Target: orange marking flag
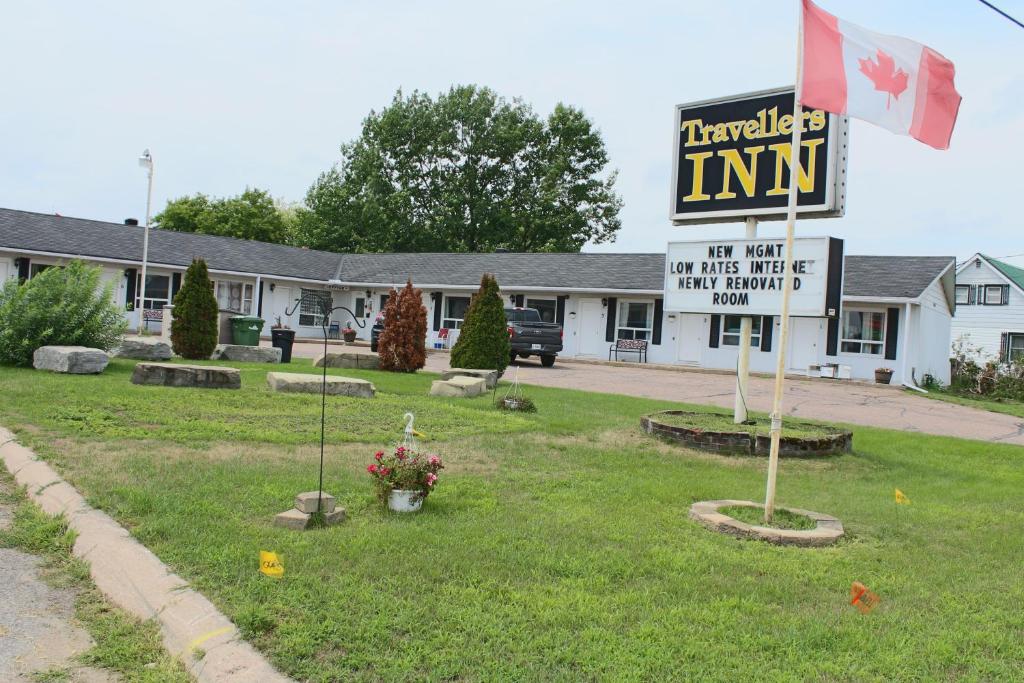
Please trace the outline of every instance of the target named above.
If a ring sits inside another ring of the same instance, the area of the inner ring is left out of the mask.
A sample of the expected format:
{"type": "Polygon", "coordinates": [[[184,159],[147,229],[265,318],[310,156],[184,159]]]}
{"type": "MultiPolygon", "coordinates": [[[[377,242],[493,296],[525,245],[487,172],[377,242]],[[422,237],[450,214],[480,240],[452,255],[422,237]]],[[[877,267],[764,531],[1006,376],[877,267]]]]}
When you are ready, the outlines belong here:
{"type": "Polygon", "coordinates": [[[260,551],[260,572],[273,578],[282,578],[284,573],[284,569],[282,561],[275,552],[260,551]]]}
{"type": "Polygon", "coordinates": [[[872,611],[879,603],[880,599],[877,595],[870,591],[861,583],[854,581],[851,586],[851,605],[855,606],[862,614],[866,614],[872,611]]]}

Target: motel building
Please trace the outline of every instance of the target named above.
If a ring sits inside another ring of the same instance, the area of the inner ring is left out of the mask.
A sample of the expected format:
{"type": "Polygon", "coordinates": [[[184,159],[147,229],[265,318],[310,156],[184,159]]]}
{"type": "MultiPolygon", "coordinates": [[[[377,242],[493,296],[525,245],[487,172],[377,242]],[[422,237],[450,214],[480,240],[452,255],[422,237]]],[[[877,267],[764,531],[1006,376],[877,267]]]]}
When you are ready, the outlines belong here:
{"type": "MultiPolygon", "coordinates": [[[[606,359],[616,338],[648,341],[648,362],[733,371],[737,366],[740,318],[728,314],[667,312],[663,302],[666,265],[665,253],[341,254],[221,237],[151,229],[145,301],[139,299],[144,228],[130,222],[120,224],[0,208],[0,279],[32,277],[44,270],[76,258],[101,267],[131,328],[160,333],[164,307],[170,304],[192,259],[203,258],[207,263],[220,309],[263,317],[265,337],[277,320],[295,330],[297,338],[322,339],[319,306],[299,304],[319,298],[352,309],[364,328],[340,310],[333,321],[354,326],[364,341],[391,288],[403,286],[409,277],[421,291],[428,314],[428,348],[448,346],[455,340],[482,273],[494,273],[509,306],[537,308],[544,320],[564,325],[562,358],[606,359]]],[[[875,368],[892,368],[895,383],[921,383],[926,373],[948,383],[951,322],[956,306],[955,260],[949,257],[878,256],[846,256],[840,310],[832,318],[793,318],[787,357],[788,370],[795,374],[819,374],[822,365],[852,379],[873,380],[875,368]]],[[[774,373],[779,335],[778,316],[754,318],[750,367],[753,372],[774,373]]],[[[632,353],[622,360],[639,361],[632,353]]]]}

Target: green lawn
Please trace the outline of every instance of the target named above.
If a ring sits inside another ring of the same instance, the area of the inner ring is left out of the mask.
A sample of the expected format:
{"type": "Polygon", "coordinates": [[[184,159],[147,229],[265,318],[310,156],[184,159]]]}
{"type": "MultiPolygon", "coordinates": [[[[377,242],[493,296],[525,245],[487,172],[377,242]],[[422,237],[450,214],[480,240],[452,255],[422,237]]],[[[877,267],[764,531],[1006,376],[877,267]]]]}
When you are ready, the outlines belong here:
{"type": "Polygon", "coordinates": [[[930,389],[927,395],[933,399],[1006,414],[1024,418],[1024,403],[1008,399],[994,399],[962,395],[943,390],[930,389]]]}
{"type": "Polygon", "coordinates": [[[849,538],[826,550],[785,548],[713,534],[686,518],[693,500],[763,497],[765,461],[687,451],[642,435],[637,419],[654,410],[692,407],[610,395],[526,387],[539,412],[528,415],[495,411],[490,396],[461,401],[426,397],[431,376],[331,370],[374,380],[379,396],[371,400],[329,397],[326,487],[350,512],[345,524],[305,534],[278,529],[271,522],[297,492],[315,488],[320,397],[269,394],[263,374],[276,366],[245,366],[241,392],[132,386],[129,362],[114,361],[102,377],[67,377],[0,368],[0,423],[13,428],[88,496],[221,607],[277,666],[299,680],[986,680],[1024,678],[1024,450],[1014,447],[855,427],[853,455],[781,461],[778,504],[834,514],[845,523],[849,538]],[[398,441],[404,411],[415,411],[425,447],[446,459],[442,480],[418,516],[395,516],[378,507],[365,467],[375,450],[398,441]],[[864,616],[848,604],[852,581],[860,581],[882,597],[880,608],[864,616]],[[257,573],[260,549],[280,552],[287,572],[281,581],[257,573]],[[908,507],[893,504],[895,486],[913,501],[908,507]]]}
{"type": "MultiPolygon", "coordinates": [[[[766,416],[755,416],[750,419],[755,424],[735,424],[733,413],[703,412],[696,414],[661,414],[656,417],[657,422],[671,426],[676,426],[715,432],[744,432],[754,435],[760,434],[768,436],[770,432],[771,420],[766,416]]],[[[823,426],[805,422],[789,422],[783,426],[782,437],[817,439],[826,437],[836,432],[823,426]]]]}

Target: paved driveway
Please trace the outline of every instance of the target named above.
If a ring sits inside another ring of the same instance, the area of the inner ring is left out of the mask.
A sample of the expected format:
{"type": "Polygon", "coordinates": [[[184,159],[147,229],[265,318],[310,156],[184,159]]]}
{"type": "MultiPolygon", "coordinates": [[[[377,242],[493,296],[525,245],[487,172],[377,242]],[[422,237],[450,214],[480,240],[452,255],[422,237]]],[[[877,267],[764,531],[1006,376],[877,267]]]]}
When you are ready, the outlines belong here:
{"type": "MultiPolygon", "coordinates": [[[[1024,445],[1024,419],[939,401],[892,388],[819,379],[787,379],[784,403],[785,415],[1012,444],[1024,445]]],[[[559,360],[553,368],[543,368],[537,360],[519,360],[505,374],[506,379],[518,366],[519,380],[529,384],[619,394],[733,408],[735,377],[730,375],[682,370],[616,366],[559,360]]],[[[753,410],[769,412],[771,408],[773,380],[753,376],[750,381],[748,407],[753,410]]],[[[448,353],[429,353],[426,369],[438,372],[448,368],[448,353]]],[[[322,352],[322,347],[314,344],[296,344],[295,356],[312,357],[322,352]]],[[[369,351],[364,347],[346,347],[345,351],[369,351]]],[[[331,351],[341,351],[341,347],[332,347],[331,351]]]]}

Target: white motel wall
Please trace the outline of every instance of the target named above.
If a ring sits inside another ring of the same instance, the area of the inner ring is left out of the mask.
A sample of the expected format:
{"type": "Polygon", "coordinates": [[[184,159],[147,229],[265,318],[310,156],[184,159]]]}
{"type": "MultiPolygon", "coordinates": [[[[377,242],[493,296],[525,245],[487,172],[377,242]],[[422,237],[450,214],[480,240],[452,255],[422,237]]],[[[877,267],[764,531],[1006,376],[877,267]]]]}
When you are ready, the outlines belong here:
{"type": "MultiPolygon", "coordinates": [[[[607,359],[615,338],[648,339],[648,362],[723,370],[737,368],[739,318],[721,315],[665,312],[662,304],[665,263],[664,254],[467,254],[339,255],[250,242],[153,230],[157,252],[149,265],[145,308],[152,312],[146,328],[159,333],[163,307],[170,302],[192,257],[205,257],[221,308],[265,319],[264,336],[277,320],[295,330],[298,338],[321,338],[318,312],[295,306],[304,293],[329,297],[333,306],[346,306],[357,314],[363,328],[342,310],[331,320],[356,327],[359,339],[369,339],[370,330],[391,286],[402,286],[408,276],[422,292],[428,318],[427,347],[442,346],[457,338],[466,306],[484,271],[496,274],[507,305],[537,308],[545,320],[563,323],[563,358],[607,359]]],[[[848,366],[854,379],[871,380],[877,367],[892,368],[895,382],[921,382],[926,373],[948,383],[955,272],[952,259],[925,257],[847,257],[842,308],[837,318],[793,318],[787,355],[788,370],[799,375],[825,363],[848,366]]],[[[134,330],[140,327],[139,277],[141,228],[0,209],[0,279],[33,276],[45,268],[78,258],[103,268],[103,281],[113,283],[115,300],[134,330]],[[119,244],[125,234],[133,241],[119,244]]],[[[780,338],[778,317],[756,317],[750,365],[753,372],[773,373],[780,338]]],[[[637,361],[635,354],[621,356],[622,360],[637,361]]]]}

